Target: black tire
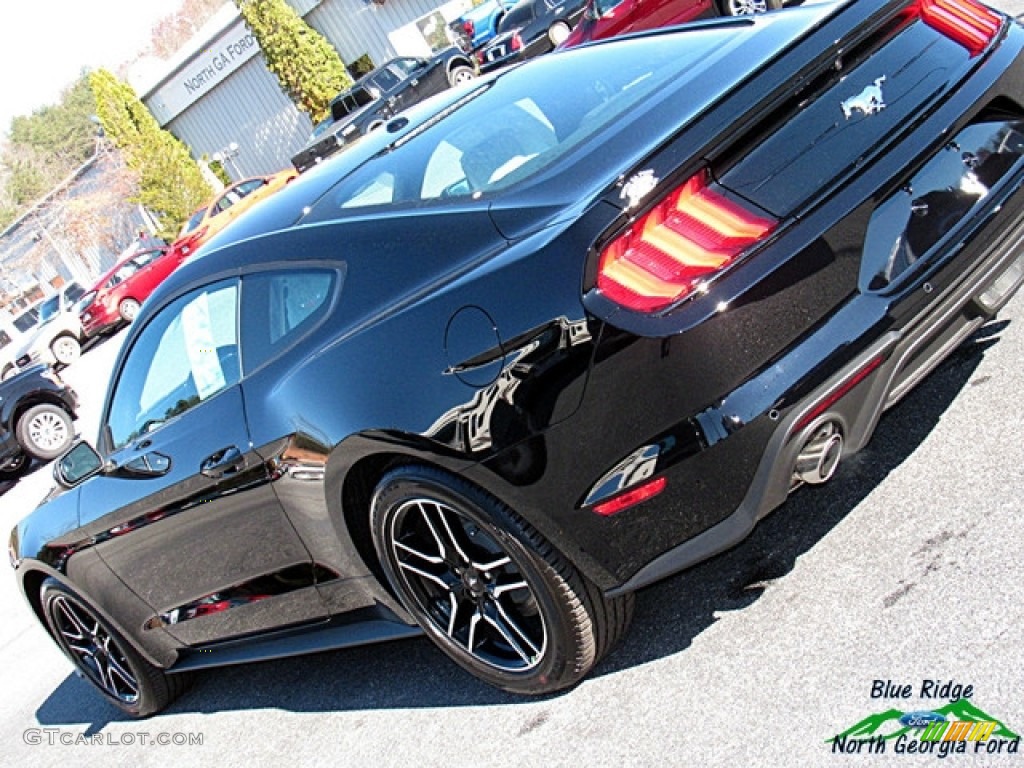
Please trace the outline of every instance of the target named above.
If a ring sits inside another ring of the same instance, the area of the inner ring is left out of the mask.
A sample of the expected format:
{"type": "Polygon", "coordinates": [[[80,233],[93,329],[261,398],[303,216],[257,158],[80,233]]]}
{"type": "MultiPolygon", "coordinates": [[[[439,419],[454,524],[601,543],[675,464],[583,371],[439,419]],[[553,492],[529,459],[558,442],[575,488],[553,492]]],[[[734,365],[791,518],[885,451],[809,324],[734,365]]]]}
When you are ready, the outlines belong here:
{"type": "Polygon", "coordinates": [[[476,72],[470,66],[462,65],[456,65],[448,72],[449,85],[454,86],[467,82],[476,78],[476,72]]]}
{"type": "Polygon", "coordinates": [[[31,464],[31,459],[26,453],[19,453],[17,456],[9,460],[6,465],[0,468],[0,482],[15,482],[26,474],[31,464]]]}
{"type": "Polygon", "coordinates": [[[16,437],[23,450],[31,456],[42,461],[50,461],[63,454],[70,446],[74,438],[74,432],[71,416],[61,408],[53,404],[43,403],[32,407],[20,416],[16,426],[16,437]]]}
{"type": "Polygon", "coordinates": [[[64,585],[52,578],[44,581],[40,592],[41,603],[47,626],[57,644],[88,681],[112,704],[132,717],[147,717],[164,709],[185,690],[189,681],[188,675],[168,675],[147,661],[112,627],[98,613],[88,602],[64,585]]]}
{"type": "Polygon", "coordinates": [[[583,678],[625,633],[630,621],[634,602],[632,594],[609,600],[514,511],[460,478],[430,467],[406,466],[388,473],[377,486],[371,506],[371,524],[377,555],[396,594],[431,639],[445,654],[478,678],[501,689],[520,694],[544,694],[570,687],[583,678]]]}
{"type": "Polygon", "coordinates": [[[17,373],[17,369],[12,365],[8,365],[8,366],[4,368],[2,375],[0,375],[0,380],[6,380],[13,377],[17,373]]]}
{"type": "Polygon", "coordinates": [[[778,9],[782,7],[782,0],[719,0],[721,13],[726,16],[731,16],[752,15],[778,9]]]}

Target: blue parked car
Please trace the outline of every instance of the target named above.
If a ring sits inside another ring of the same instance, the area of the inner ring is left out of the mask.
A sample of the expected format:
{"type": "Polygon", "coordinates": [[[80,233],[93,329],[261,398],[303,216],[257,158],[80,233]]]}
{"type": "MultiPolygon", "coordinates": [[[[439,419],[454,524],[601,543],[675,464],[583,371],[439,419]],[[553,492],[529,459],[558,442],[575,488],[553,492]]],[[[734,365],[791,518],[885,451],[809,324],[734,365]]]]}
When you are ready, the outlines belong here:
{"type": "Polygon", "coordinates": [[[484,45],[496,35],[498,25],[504,16],[507,10],[515,4],[516,0],[486,0],[471,9],[451,23],[450,27],[455,34],[458,44],[467,52],[473,51],[484,45]]]}

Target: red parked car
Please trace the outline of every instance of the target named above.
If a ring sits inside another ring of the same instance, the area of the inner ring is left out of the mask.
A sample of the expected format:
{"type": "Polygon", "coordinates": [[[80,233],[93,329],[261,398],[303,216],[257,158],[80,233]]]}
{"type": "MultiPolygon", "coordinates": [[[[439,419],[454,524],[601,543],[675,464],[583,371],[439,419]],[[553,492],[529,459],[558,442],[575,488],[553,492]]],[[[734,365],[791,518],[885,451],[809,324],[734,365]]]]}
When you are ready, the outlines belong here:
{"type": "Polygon", "coordinates": [[[567,48],[591,41],[659,27],[680,24],[702,17],[748,15],[776,9],[782,7],[782,0],[588,0],[582,17],[569,36],[559,47],[567,48]]]}
{"type": "Polygon", "coordinates": [[[80,317],[84,333],[90,337],[109,332],[133,320],[141,304],[170,273],[180,265],[186,254],[180,249],[171,249],[166,246],[137,251],[121,261],[99,278],[82,302],[80,317]]]}

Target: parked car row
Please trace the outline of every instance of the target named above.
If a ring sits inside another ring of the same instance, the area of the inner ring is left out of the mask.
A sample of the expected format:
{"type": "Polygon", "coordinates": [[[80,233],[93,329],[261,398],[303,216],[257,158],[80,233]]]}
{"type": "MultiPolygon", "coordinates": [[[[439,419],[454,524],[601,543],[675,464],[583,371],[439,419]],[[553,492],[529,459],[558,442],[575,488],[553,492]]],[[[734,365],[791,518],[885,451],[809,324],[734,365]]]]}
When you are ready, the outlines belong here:
{"type": "Polygon", "coordinates": [[[0,378],[6,379],[27,368],[40,363],[62,367],[73,363],[80,355],[84,336],[78,312],[79,304],[86,291],[76,282],[72,281],[62,286],[57,292],[34,307],[33,311],[37,319],[18,339],[0,349],[0,378]]]}
{"type": "Polygon", "coordinates": [[[87,292],[74,280],[61,287],[55,294],[26,310],[0,329],[0,358],[2,379],[13,386],[0,392],[0,481],[13,481],[26,472],[33,458],[48,461],[63,453],[74,437],[69,425],[77,401],[59,378],[56,371],[78,360],[85,341],[115,331],[132,322],[147,298],[166,278],[205,243],[259,201],[280,190],[298,174],[292,168],[274,175],[245,179],[231,185],[198,210],[186,222],[178,239],[168,246],[140,240],[139,245],[98,278],[87,292]],[[53,411],[60,408],[67,418],[53,411]]]}
{"type": "Polygon", "coordinates": [[[429,58],[403,57],[392,59],[359,78],[352,86],[338,94],[331,103],[331,117],[316,126],[308,142],[292,159],[295,169],[301,172],[313,167],[364,135],[378,128],[396,114],[443,90],[472,80],[477,75],[472,59],[460,48],[450,47],[429,58]]]}

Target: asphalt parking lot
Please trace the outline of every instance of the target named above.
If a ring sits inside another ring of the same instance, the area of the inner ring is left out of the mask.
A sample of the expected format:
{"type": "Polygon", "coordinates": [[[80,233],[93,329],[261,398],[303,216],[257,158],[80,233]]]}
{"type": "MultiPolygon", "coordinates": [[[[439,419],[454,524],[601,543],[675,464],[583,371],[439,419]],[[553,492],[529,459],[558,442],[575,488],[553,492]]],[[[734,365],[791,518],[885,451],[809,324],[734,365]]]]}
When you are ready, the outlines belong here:
{"type": "MultiPolygon", "coordinates": [[[[189,765],[476,766],[789,766],[933,764],[934,754],[835,754],[830,738],[885,709],[936,709],[959,694],[1016,733],[1024,733],[1024,514],[1024,300],[1022,293],[884,418],[869,447],[843,464],[827,486],[802,489],[760,525],[742,545],[709,562],[640,592],[633,627],[622,646],[573,691],[535,700],[498,693],[463,673],[421,639],[207,672],[166,713],[142,722],[128,720],[95,696],[48,639],[17,592],[10,572],[0,578],[0,654],[4,694],[0,702],[0,761],[8,765],[63,766],[94,761],[143,766],[189,765]]],[[[93,439],[109,372],[122,335],[92,349],[64,374],[83,399],[79,433],[93,439]]],[[[4,534],[45,494],[52,480],[45,466],[0,494],[0,530],[4,534]]],[[[990,754],[971,745],[968,754],[948,757],[954,765],[1024,765],[1021,753],[990,754]]]]}

